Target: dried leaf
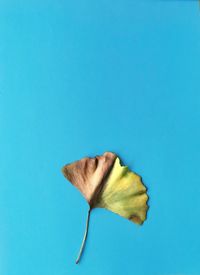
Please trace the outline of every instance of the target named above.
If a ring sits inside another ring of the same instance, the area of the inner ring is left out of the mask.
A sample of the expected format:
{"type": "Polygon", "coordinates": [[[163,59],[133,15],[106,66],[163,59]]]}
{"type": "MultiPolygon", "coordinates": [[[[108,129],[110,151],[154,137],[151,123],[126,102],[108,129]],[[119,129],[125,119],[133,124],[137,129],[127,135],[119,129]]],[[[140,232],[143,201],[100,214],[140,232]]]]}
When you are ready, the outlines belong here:
{"type": "Polygon", "coordinates": [[[146,214],[148,209],[147,203],[148,197],[146,193],[146,188],[143,184],[140,176],[129,170],[127,166],[121,166],[119,158],[114,153],[106,152],[101,156],[97,156],[94,158],[85,158],[70,164],[64,166],[62,170],[65,177],[80,191],[87,201],[90,207],[88,213],[86,229],[80,252],[76,263],[80,262],[79,261],[86,241],[89,223],[90,213],[93,208],[105,208],[138,224],[142,224],[146,218],[146,214]]]}

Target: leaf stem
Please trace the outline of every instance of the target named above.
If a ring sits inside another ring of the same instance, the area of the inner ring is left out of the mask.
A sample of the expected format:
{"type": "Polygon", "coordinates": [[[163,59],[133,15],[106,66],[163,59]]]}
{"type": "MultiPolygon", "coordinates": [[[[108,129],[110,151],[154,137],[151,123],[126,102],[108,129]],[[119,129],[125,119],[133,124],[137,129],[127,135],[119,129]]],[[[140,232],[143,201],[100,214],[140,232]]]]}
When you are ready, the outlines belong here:
{"type": "Polygon", "coordinates": [[[90,219],[91,207],[88,211],[88,213],[87,218],[85,231],[81,246],[79,252],[78,256],[76,260],[76,264],[78,264],[80,260],[82,254],[84,250],[85,244],[87,239],[89,224],[90,219]]]}

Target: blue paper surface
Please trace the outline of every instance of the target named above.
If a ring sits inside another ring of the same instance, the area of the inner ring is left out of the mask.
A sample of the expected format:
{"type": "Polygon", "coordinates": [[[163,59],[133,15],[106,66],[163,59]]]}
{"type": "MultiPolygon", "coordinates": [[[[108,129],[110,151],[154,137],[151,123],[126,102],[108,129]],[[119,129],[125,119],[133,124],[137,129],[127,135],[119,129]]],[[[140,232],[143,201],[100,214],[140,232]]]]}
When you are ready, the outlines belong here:
{"type": "Polygon", "coordinates": [[[112,274],[119,275],[200,275],[200,225],[199,221],[200,211],[200,83],[199,79],[200,59],[200,19],[198,1],[107,1],[79,1],[48,1],[2,0],[0,4],[0,265],[0,275],[108,275],[112,274]],[[93,156],[109,150],[117,153],[129,167],[142,176],[150,197],[148,217],[142,228],[108,211],[99,209],[92,212],[87,246],[80,265],[75,265],[75,261],[83,236],[88,206],[81,195],[61,174],[61,167],[65,164],[86,156],[93,156]]]}

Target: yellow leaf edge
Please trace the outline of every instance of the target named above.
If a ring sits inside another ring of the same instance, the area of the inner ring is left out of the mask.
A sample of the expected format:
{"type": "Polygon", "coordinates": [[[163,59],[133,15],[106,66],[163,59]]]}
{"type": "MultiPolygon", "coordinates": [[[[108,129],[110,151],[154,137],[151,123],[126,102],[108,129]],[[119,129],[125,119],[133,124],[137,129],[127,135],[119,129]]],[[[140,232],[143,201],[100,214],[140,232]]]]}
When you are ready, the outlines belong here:
{"type": "Polygon", "coordinates": [[[141,226],[146,219],[149,207],[147,203],[149,199],[147,193],[147,189],[143,183],[141,176],[132,171],[126,166],[122,166],[118,157],[117,157],[115,161],[112,169],[98,197],[94,208],[104,208],[129,220],[141,226]]]}

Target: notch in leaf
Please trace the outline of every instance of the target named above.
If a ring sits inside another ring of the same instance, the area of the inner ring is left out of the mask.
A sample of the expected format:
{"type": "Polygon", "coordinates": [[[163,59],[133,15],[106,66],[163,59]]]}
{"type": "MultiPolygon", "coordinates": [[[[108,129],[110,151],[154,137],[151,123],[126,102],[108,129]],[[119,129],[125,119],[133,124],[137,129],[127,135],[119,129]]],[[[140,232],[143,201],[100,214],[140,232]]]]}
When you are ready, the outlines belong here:
{"type": "Polygon", "coordinates": [[[137,224],[141,224],[145,221],[148,208],[147,202],[148,198],[146,191],[147,191],[146,187],[143,184],[140,176],[129,170],[127,166],[122,166],[119,159],[116,154],[110,152],[106,152],[101,156],[97,156],[93,158],[84,158],[80,160],[64,166],[62,169],[64,176],[80,191],[87,201],[89,205],[88,215],[87,217],[86,228],[83,240],[78,257],[77,258],[76,263],[78,263],[81,257],[87,237],[91,210],[95,208],[105,208],[137,224]]]}

